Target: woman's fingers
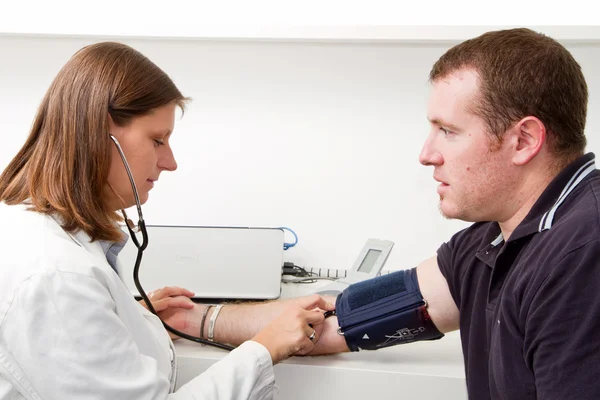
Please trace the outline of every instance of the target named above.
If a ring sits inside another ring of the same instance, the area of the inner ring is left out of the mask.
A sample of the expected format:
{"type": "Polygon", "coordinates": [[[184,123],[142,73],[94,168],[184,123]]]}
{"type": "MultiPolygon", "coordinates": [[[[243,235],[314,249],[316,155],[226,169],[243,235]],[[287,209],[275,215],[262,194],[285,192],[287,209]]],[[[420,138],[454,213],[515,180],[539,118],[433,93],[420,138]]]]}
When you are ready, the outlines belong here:
{"type": "Polygon", "coordinates": [[[184,296],[189,298],[194,297],[195,293],[183,288],[175,286],[168,286],[148,293],[148,297],[152,300],[159,300],[167,297],[184,296]]]}
{"type": "Polygon", "coordinates": [[[335,305],[329,302],[322,297],[316,294],[300,298],[299,298],[296,304],[302,308],[308,310],[312,309],[317,308],[324,310],[335,310],[335,305]]]}
{"type": "Polygon", "coordinates": [[[308,326],[309,328],[307,332],[305,332],[307,337],[309,340],[313,345],[317,342],[319,338],[319,334],[317,333],[316,329],[312,328],[313,327],[308,326]]]}
{"type": "Polygon", "coordinates": [[[324,320],[324,316],[323,312],[316,310],[310,310],[312,311],[307,311],[304,313],[304,317],[306,321],[307,324],[313,325],[317,325],[322,324],[324,320]]]}
{"type": "Polygon", "coordinates": [[[324,317],[322,312],[318,311],[303,311],[301,317],[300,316],[301,329],[304,333],[306,339],[300,341],[301,348],[295,354],[302,355],[307,354],[312,350],[319,339],[320,333],[323,329],[318,329],[320,325],[324,322],[324,317]]]}
{"type": "Polygon", "coordinates": [[[168,297],[160,300],[152,301],[152,304],[155,310],[155,311],[159,312],[167,309],[168,308],[178,308],[193,309],[194,305],[193,301],[187,297],[183,296],[176,297],[168,297]]]}

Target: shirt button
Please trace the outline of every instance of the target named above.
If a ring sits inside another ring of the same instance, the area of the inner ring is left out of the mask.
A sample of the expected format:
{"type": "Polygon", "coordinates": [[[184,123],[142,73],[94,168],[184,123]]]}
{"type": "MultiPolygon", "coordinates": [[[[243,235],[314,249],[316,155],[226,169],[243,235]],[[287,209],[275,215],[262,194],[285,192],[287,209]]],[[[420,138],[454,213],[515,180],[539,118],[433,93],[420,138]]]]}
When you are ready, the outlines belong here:
{"type": "Polygon", "coordinates": [[[174,354],[172,349],[170,347],[169,350],[169,354],[171,363],[174,359],[174,354]]]}

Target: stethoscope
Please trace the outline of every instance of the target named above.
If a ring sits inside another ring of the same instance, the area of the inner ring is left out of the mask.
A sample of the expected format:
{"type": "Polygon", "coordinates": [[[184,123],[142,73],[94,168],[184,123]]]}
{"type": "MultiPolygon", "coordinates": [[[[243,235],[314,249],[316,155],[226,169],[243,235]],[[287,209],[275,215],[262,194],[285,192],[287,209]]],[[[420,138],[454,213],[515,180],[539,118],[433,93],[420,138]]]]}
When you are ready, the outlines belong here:
{"type": "Polygon", "coordinates": [[[229,345],[211,341],[198,337],[190,335],[175,329],[163,321],[155,310],[152,304],[140,283],[138,276],[143,252],[146,248],[148,244],[148,236],[141,208],[141,205],[136,185],[126,158],[118,141],[113,135],[109,135],[115,144],[124,165],[131,184],[136,204],[139,219],[137,227],[142,232],[142,242],[140,243],[132,227],[133,223],[128,219],[127,215],[123,209],[121,210],[133,242],[138,250],[133,273],[134,282],[137,289],[149,310],[160,319],[166,330],[180,337],[193,341],[231,351],[235,348],[229,345]]]}

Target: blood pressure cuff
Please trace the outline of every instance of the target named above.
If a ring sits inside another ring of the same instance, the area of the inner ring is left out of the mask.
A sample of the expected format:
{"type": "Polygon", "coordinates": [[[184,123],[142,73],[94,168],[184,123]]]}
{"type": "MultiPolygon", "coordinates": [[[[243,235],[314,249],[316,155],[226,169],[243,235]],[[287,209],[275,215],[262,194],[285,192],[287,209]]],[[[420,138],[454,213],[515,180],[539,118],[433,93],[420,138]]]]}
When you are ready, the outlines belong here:
{"type": "Polygon", "coordinates": [[[369,350],[374,350],[394,345],[426,340],[437,340],[444,336],[436,327],[428,314],[426,303],[421,294],[418,283],[416,269],[399,271],[350,285],[336,299],[336,313],[340,327],[338,333],[343,334],[350,351],[369,350]]]}

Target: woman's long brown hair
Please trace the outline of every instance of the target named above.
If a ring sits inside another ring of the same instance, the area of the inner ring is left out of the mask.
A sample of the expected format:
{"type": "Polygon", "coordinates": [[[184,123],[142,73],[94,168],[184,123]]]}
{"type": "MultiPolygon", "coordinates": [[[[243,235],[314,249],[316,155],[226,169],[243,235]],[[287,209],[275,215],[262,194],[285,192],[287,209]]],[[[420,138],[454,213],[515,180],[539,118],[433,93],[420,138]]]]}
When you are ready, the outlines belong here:
{"type": "Polygon", "coordinates": [[[83,230],[94,240],[119,240],[122,236],[116,222],[122,219],[115,211],[108,208],[106,198],[106,186],[111,160],[111,140],[109,136],[109,115],[118,126],[126,126],[133,118],[145,115],[159,107],[174,103],[183,110],[186,100],[166,73],[136,50],[123,44],[111,42],[105,42],[87,46],[75,53],[54,79],[39,108],[29,135],[24,145],[0,176],[0,200],[12,205],[26,203],[32,211],[48,214],[57,214],[67,232],[83,230]]]}

